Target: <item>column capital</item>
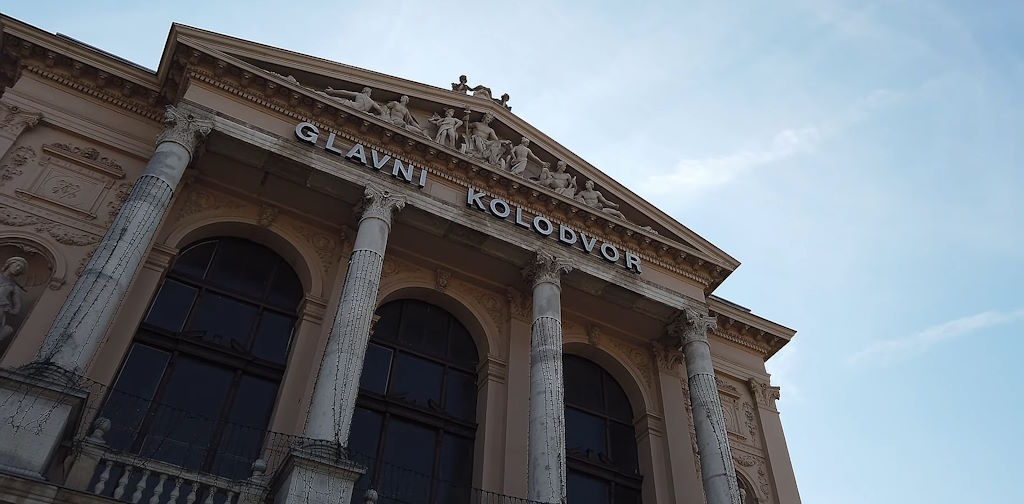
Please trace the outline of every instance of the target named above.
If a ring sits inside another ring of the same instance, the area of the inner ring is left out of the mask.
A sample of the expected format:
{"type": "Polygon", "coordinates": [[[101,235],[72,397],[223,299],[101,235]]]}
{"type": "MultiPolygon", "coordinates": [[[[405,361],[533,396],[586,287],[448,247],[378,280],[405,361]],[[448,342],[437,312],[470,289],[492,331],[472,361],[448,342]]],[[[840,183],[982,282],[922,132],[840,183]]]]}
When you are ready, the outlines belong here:
{"type": "Polygon", "coordinates": [[[32,127],[36,125],[42,117],[42,113],[23,110],[18,106],[4,101],[0,101],[0,110],[4,114],[0,121],[0,134],[8,135],[12,137],[16,137],[24,130],[32,127]]]}
{"type": "Polygon", "coordinates": [[[707,332],[717,330],[717,318],[708,314],[707,308],[698,308],[686,307],[676,313],[666,326],[666,331],[672,339],[678,341],[680,348],[684,347],[689,343],[695,341],[707,342],[707,332]]]}
{"type": "Polygon", "coordinates": [[[164,129],[157,138],[157,144],[165,142],[174,142],[188,150],[190,154],[194,153],[196,148],[213,129],[213,122],[208,120],[202,120],[188,111],[177,108],[172,105],[167,105],[163,121],[164,129]]]}
{"type": "Polygon", "coordinates": [[[407,198],[404,194],[393,193],[388,190],[380,188],[374,185],[367,185],[364,192],[364,196],[359,206],[361,213],[361,220],[369,218],[376,218],[382,220],[390,227],[392,222],[393,215],[397,212],[404,208],[407,203],[407,198]]]}
{"type": "Polygon", "coordinates": [[[574,263],[571,259],[567,259],[555,256],[546,252],[538,252],[535,256],[533,261],[523,269],[523,274],[526,279],[532,281],[534,288],[541,283],[551,283],[560,287],[560,280],[561,274],[570,272],[574,267],[574,263]]]}

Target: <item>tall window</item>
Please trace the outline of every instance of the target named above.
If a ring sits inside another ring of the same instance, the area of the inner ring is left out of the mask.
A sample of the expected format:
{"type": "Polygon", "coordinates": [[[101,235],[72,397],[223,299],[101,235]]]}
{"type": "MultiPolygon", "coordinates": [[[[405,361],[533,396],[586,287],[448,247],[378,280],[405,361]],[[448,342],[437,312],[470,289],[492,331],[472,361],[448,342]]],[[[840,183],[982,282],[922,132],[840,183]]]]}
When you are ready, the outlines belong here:
{"type": "Polygon", "coordinates": [[[367,466],[369,470],[357,484],[358,489],[377,488],[382,502],[459,504],[469,503],[475,430],[477,349],[466,328],[449,313],[438,307],[418,300],[399,300],[382,305],[376,312],[380,317],[366,353],[357,404],[348,446],[352,456],[367,466]]]}
{"type": "Polygon", "coordinates": [[[572,355],[564,355],[563,362],[565,393],[566,443],[567,451],[567,491],[569,504],[639,504],[641,500],[641,477],[638,472],[636,439],[632,421],[632,410],[626,394],[610,374],[591,361],[572,355]]]}
{"type": "Polygon", "coordinates": [[[295,273],[283,259],[263,246],[233,237],[202,241],[185,248],[169,271],[139,328],[101,414],[113,422],[106,439],[111,447],[193,469],[233,478],[247,477],[258,454],[282,377],[303,289],[295,273]]]}

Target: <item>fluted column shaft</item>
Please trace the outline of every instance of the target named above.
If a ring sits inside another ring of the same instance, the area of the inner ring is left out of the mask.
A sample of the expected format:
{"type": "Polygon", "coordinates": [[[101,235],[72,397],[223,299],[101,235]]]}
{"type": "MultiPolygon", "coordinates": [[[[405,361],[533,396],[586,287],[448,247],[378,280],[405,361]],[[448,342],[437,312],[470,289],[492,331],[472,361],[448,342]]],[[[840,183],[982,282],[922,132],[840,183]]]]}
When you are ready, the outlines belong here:
{"type": "Polygon", "coordinates": [[[393,214],[404,207],[407,198],[369,185],[365,191],[365,207],[362,213],[349,262],[342,294],[330,333],[318,375],[305,429],[305,437],[330,442],[333,446],[342,447],[347,445],[366,350],[379,287],[383,262],[393,214]]]}
{"type": "Polygon", "coordinates": [[[670,334],[680,338],[686,365],[688,383],[701,466],[702,483],[708,504],[740,504],[740,495],[726,429],[725,419],[716,382],[707,331],[716,329],[715,318],[688,308],[678,314],[668,328],[670,334]]]}
{"type": "Polygon", "coordinates": [[[533,319],[531,335],[530,368],[530,392],[528,456],[528,500],[545,503],[561,503],[565,501],[566,491],[566,481],[564,395],[562,360],[562,334],[560,300],[560,275],[571,270],[571,263],[540,252],[525,272],[528,278],[533,281],[533,319]]]}
{"type": "Polygon", "coordinates": [[[36,357],[34,362],[58,366],[70,378],[83,374],[123,298],[167,210],[175,190],[199,143],[212,130],[212,122],[199,120],[185,111],[168,105],[164,120],[165,129],[158,138],[156,149],[143,172],[62,306],[36,357]]]}

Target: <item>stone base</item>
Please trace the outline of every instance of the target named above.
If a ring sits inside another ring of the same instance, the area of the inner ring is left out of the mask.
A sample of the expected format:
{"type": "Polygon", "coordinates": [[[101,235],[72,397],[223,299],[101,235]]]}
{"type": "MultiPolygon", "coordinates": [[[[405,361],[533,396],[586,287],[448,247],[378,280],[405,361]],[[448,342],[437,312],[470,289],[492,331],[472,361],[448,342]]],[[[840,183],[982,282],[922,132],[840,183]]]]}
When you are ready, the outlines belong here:
{"type": "Polygon", "coordinates": [[[55,453],[64,439],[72,434],[82,406],[87,398],[87,392],[44,375],[30,374],[25,370],[0,369],[0,470],[36,479],[44,479],[55,453]]]}
{"type": "Polygon", "coordinates": [[[295,448],[288,455],[282,467],[278,470],[271,487],[271,493],[276,504],[351,504],[353,495],[353,489],[356,482],[365,472],[365,468],[354,462],[347,460],[333,460],[303,448],[295,448]]]}

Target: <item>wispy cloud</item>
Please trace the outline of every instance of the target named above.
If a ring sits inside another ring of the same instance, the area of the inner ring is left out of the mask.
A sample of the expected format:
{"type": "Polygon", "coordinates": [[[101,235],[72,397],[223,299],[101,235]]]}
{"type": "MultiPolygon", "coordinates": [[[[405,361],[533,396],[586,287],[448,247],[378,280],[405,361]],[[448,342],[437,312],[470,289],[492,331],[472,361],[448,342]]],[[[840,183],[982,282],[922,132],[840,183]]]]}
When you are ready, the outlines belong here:
{"type": "Polygon", "coordinates": [[[649,193],[662,194],[683,192],[688,195],[704,193],[707,189],[725,185],[753,170],[772,165],[814,150],[827,139],[864,120],[876,110],[892,102],[900,95],[888,89],[877,89],[850,104],[844,109],[818,124],[781,129],[759,145],[720,156],[700,158],[681,158],[668,173],[651,175],[643,184],[649,193]]]}
{"type": "Polygon", "coordinates": [[[874,342],[858,352],[850,356],[848,362],[852,365],[858,365],[875,362],[884,362],[900,357],[904,357],[921,353],[936,345],[946,341],[970,335],[984,329],[1009,323],[1024,317],[1024,308],[1008,312],[988,311],[952,320],[928,327],[921,331],[905,337],[874,342]]]}
{"type": "Polygon", "coordinates": [[[780,161],[800,153],[812,150],[821,141],[821,132],[816,126],[796,129],[784,129],[776,133],[766,146],[754,149],[746,149],[718,157],[679,160],[669,174],[650,176],[648,183],[652,192],[667,192],[683,188],[688,191],[699,192],[711,187],[726,184],[748,170],[764,165],[780,161]]]}

